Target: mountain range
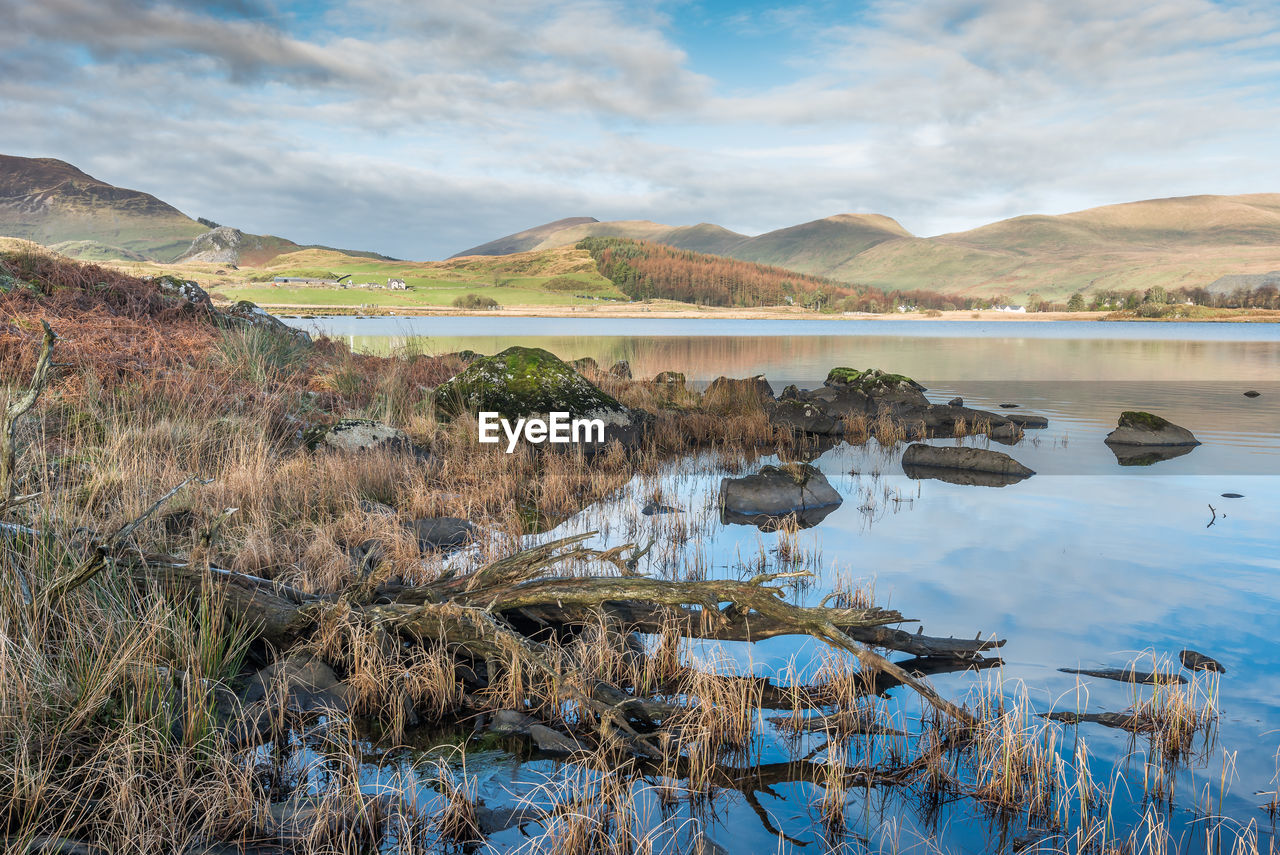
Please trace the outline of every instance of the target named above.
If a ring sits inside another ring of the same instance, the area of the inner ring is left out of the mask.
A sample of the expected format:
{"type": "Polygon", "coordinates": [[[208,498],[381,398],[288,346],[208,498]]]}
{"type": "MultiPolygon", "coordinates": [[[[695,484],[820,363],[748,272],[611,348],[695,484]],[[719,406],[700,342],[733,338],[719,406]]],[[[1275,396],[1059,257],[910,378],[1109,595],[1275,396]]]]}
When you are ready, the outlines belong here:
{"type": "Polygon", "coordinates": [[[582,217],[556,221],[468,249],[454,256],[502,254],[567,246],[589,236],[625,237],[790,269],[843,282],[889,290],[927,289],[945,293],[1061,296],[1080,291],[1144,289],[1158,284],[1164,287],[1208,287],[1226,276],[1264,275],[1280,269],[1280,193],[1227,196],[1207,195],[1151,200],[1100,207],[1068,214],[1019,216],[967,231],[931,237],[914,236],[893,218],[876,214],[842,214],[749,237],[712,224],[674,227],[646,221],[603,221],[582,217]]]}
{"type": "MultiPolygon", "coordinates": [[[[1062,298],[1077,291],[1191,287],[1249,287],[1248,283],[1272,281],[1280,270],[1280,193],[1226,196],[1205,195],[1131,202],[1066,214],[1019,216],[966,231],[930,237],[915,236],[891,217],[866,213],[840,214],[756,235],[745,235],[714,224],[672,226],[641,220],[602,221],[584,216],[557,220],[476,246],[453,256],[498,256],[570,246],[590,236],[624,237],[781,268],[850,284],[888,290],[929,290],[957,295],[1062,298]]],[[[109,185],[60,160],[0,155],[0,235],[30,239],[73,257],[95,260],[118,259],[167,263],[182,260],[260,266],[285,253],[318,247],[268,235],[255,235],[191,217],[148,193],[109,185]]],[[[347,256],[382,259],[377,253],[341,250],[347,256]]]]}

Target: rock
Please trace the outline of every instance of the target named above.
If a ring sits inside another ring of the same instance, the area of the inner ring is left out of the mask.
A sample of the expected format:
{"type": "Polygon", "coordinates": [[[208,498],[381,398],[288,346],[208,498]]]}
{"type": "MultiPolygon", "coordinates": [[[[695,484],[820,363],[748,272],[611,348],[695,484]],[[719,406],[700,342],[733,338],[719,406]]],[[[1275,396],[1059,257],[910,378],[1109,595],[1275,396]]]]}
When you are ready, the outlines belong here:
{"type": "MultiPolygon", "coordinates": [[[[564,412],[574,419],[600,419],[605,423],[604,443],[586,443],[577,447],[599,448],[616,440],[629,447],[639,443],[651,418],[648,414],[628,408],[584,378],[556,356],[543,349],[515,346],[492,356],[479,358],[463,371],[437,387],[435,395],[437,406],[444,415],[454,415],[464,412],[492,411],[510,420],[532,417],[546,418],[551,412],[564,412]]],[[[539,447],[557,448],[549,443],[539,447]]]]}
{"type": "Polygon", "coordinates": [[[683,373],[672,371],[664,371],[657,374],[653,379],[653,383],[659,385],[681,386],[682,387],[686,385],[686,377],[683,373]]]}
{"type": "Polygon", "coordinates": [[[980,486],[998,488],[1020,483],[1026,478],[1022,476],[972,470],[968,470],[931,466],[904,465],[903,469],[906,475],[913,480],[936,480],[962,486],[980,486]]]}
{"type": "Polygon", "coordinates": [[[1149,447],[1125,445],[1108,445],[1117,460],[1118,464],[1122,466],[1148,466],[1163,461],[1183,456],[1192,452],[1196,446],[1153,446],[1149,447]]]}
{"type": "Polygon", "coordinates": [[[470,544],[475,538],[475,527],[469,520],[447,517],[417,519],[407,525],[414,531],[418,539],[419,548],[424,552],[456,549],[470,544]]]}
{"type": "Polygon", "coordinates": [[[584,357],[571,361],[569,364],[577,371],[581,373],[589,371],[592,372],[600,372],[600,367],[596,360],[591,357],[584,357]]]}
{"type": "Polygon", "coordinates": [[[260,330],[289,338],[302,345],[310,345],[312,341],[310,335],[304,330],[294,328],[268,313],[250,301],[240,300],[221,312],[217,317],[220,325],[229,328],[245,330],[260,330]]]}
{"type": "Polygon", "coordinates": [[[486,728],[489,732],[501,735],[510,735],[529,736],[531,727],[538,723],[534,718],[514,710],[498,710],[492,714],[486,728]]]}
{"type": "Polygon", "coordinates": [[[797,385],[791,384],[783,388],[785,389],[778,396],[778,401],[801,400],[803,393],[797,385]]]}
{"type": "Polygon", "coordinates": [[[383,516],[396,516],[398,513],[395,508],[380,502],[364,499],[358,501],[358,508],[364,513],[383,516]]]}
{"type": "Polygon", "coordinates": [[[924,401],[923,392],[927,390],[920,384],[905,375],[895,374],[876,369],[859,370],[847,367],[832,368],[824,382],[827,387],[856,389],[865,393],[887,396],[893,393],[911,393],[908,399],[924,401]]]}
{"type": "Polygon", "coordinates": [[[755,399],[762,403],[771,402],[775,399],[774,391],[768,380],[762,374],[751,377],[738,379],[721,376],[711,382],[704,392],[704,400],[722,404],[741,399],[748,400],[755,399]]]}
{"type": "Polygon", "coordinates": [[[1180,659],[1184,667],[1193,671],[1208,671],[1225,674],[1226,670],[1217,660],[1193,650],[1185,649],[1180,652],[1180,659]]]}
{"type": "Polygon", "coordinates": [[[441,355],[440,359],[451,359],[459,361],[468,365],[484,355],[469,349],[463,350],[449,353],[441,355]]]}
{"type": "Polygon", "coordinates": [[[836,436],[844,434],[844,422],[831,417],[822,412],[814,403],[791,399],[778,401],[769,410],[769,421],[775,426],[786,428],[795,433],[809,435],[836,436]]]}
{"type": "Polygon", "coordinates": [[[998,406],[1001,408],[1008,409],[1018,408],[1020,405],[1014,403],[1002,403],[998,406]]]}
{"type": "Polygon", "coordinates": [[[957,396],[951,399],[948,403],[949,406],[958,407],[964,406],[964,401],[962,397],[957,396]]]}
{"type": "Polygon", "coordinates": [[[633,376],[631,368],[628,361],[623,360],[615,363],[609,368],[608,373],[621,379],[631,380],[633,376]]]}
{"type": "Polygon", "coordinates": [[[1021,414],[1008,414],[1006,417],[1010,422],[1024,429],[1043,429],[1048,427],[1048,422],[1047,418],[1039,415],[1021,414]]]}
{"type": "Polygon", "coordinates": [[[380,422],[366,419],[342,419],[331,426],[321,426],[305,432],[303,441],[307,448],[314,450],[326,449],[349,453],[372,451],[386,451],[411,453],[423,460],[429,457],[429,452],[413,443],[403,431],[380,422]]]}
{"type": "Polygon", "coordinates": [[[839,506],[843,499],[818,469],[808,464],[798,463],[782,467],[766,465],[757,474],[741,478],[723,478],[720,490],[720,506],[725,511],[746,516],[760,515],[778,517],[799,512],[839,506]]]}
{"type": "Polygon", "coordinates": [[[679,508],[663,504],[654,500],[650,500],[641,510],[641,514],[649,516],[683,512],[679,508]]]}
{"type": "Polygon", "coordinates": [[[930,467],[988,473],[1019,478],[1030,477],[1035,472],[1002,452],[964,446],[935,446],[914,442],[903,454],[902,463],[904,470],[909,473],[909,467],[930,467]]]}
{"type": "Polygon", "coordinates": [[[575,754],[583,750],[583,746],[574,738],[558,732],[542,724],[529,725],[528,732],[538,749],[544,753],[561,756],[567,756],[575,754]]]}
{"type": "Polygon", "coordinates": [[[191,305],[200,306],[210,306],[210,297],[196,282],[182,279],[172,275],[164,275],[155,278],[153,281],[157,288],[162,294],[180,299],[191,305]]]}
{"type": "Polygon", "coordinates": [[[1023,429],[1018,425],[1012,422],[1007,422],[990,427],[986,434],[990,439],[1003,444],[1010,445],[1015,444],[1023,438],[1023,429]]]}
{"type": "Polygon", "coordinates": [[[1137,411],[1125,411],[1120,416],[1117,428],[1107,435],[1104,441],[1109,445],[1150,446],[1195,446],[1201,444],[1190,431],[1153,414],[1137,411]]]}
{"type": "Polygon", "coordinates": [[[1250,390],[1243,393],[1245,397],[1251,398],[1255,398],[1260,396],[1259,392],[1255,390],[1250,390]]]}

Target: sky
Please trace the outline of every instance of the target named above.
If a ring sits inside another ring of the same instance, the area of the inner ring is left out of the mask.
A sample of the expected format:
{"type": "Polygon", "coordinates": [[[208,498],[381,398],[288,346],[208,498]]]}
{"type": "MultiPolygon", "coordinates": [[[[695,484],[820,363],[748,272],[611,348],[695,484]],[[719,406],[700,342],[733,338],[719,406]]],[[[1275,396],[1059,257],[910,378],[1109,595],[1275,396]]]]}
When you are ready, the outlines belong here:
{"type": "Polygon", "coordinates": [[[956,231],[1024,213],[1058,213],[1131,200],[1205,193],[1280,192],[1280,4],[1270,0],[876,0],[787,4],[704,0],[337,0],[321,3],[261,0],[0,0],[0,153],[61,158],[104,181],[152,193],[188,213],[253,232],[416,259],[438,259],[496,237],[559,218],[648,219],[675,225],[710,221],[750,235],[843,212],[882,212],[920,236],[956,231]]]}

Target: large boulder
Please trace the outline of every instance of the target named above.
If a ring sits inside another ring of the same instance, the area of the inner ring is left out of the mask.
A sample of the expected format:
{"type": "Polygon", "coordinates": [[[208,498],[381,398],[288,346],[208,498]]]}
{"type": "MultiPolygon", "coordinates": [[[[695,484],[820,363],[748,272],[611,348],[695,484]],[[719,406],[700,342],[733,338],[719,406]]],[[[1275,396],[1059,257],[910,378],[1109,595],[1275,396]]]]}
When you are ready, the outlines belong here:
{"type": "Polygon", "coordinates": [[[604,443],[582,443],[589,449],[616,441],[628,446],[638,444],[649,421],[648,414],[628,408],[584,378],[570,366],[548,351],[538,348],[514,346],[492,356],[478,358],[463,371],[437,387],[435,397],[438,409],[445,415],[456,415],[462,412],[497,412],[503,419],[545,418],[551,413],[568,413],[571,419],[600,419],[605,424],[604,443]]]}
{"type": "Polygon", "coordinates": [[[1035,472],[1004,453],[991,450],[964,446],[934,446],[922,443],[914,443],[907,448],[903,455],[902,464],[905,472],[910,476],[916,467],[986,473],[1020,479],[1032,476],[1035,472]]]}
{"type": "Polygon", "coordinates": [[[791,516],[795,516],[801,525],[814,524],[842,503],[842,498],[817,468],[801,462],[780,466],[765,465],[757,474],[741,478],[723,478],[720,490],[720,504],[723,522],[747,522],[768,527],[767,523],[791,516]]]}
{"type": "Polygon", "coordinates": [[[290,326],[248,300],[242,300],[221,311],[217,317],[219,325],[227,328],[245,330],[258,330],[293,339],[300,344],[310,344],[312,340],[308,332],[290,326]]]}
{"type": "Polygon", "coordinates": [[[780,400],[769,409],[769,422],[775,426],[787,428],[795,434],[823,436],[841,436],[844,431],[843,421],[827,415],[812,402],[793,398],[785,398],[780,400]]]}
{"type": "Polygon", "coordinates": [[[1107,435],[1104,441],[1109,445],[1132,446],[1196,446],[1201,444],[1190,431],[1153,414],[1139,411],[1124,411],[1120,416],[1117,428],[1107,435]]]}
{"type": "Polygon", "coordinates": [[[153,280],[160,293],[169,297],[173,297],[195,306],[210,306],[210,297],[195,281],[185,280],[170,274],[157,277],[153,280]]]}
{"type": "Polygon", "coordinates": [[[773,401],[775,396],[772,386],[764,375],[758,375],[748,378],[730,378],[723,376],[718,377],[709,384],[704,393],[704,398],[709,399],[723,398],[730,399],[740,397],[744,399],[754,399],[763,403],[773,401]]]}

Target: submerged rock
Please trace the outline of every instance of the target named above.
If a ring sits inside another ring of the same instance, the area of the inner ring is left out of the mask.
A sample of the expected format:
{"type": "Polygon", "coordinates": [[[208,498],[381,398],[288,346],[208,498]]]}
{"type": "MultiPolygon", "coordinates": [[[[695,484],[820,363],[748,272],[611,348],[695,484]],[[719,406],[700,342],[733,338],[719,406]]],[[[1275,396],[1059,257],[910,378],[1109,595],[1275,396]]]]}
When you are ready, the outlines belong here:
{"type": "Polygon", "coordinates": [[[903,469],[909,476],[913,468],[943,469],[992,474],[1020,480],[1035,474],[1032,470],[1002,452],[964,446],[934,446],[916,442],[908,447],[902,458],[903,469]]]}
{"type": "Polygon", "coordinates": [[[1255,390],[1250,390],[1243,393],[1245,397],[1254,398],[1261,396],[1259,392],[1255,390]]]}
{"type": "Polygon", "coordinates": [[[485,411],[496,412],[506,419],[545,417],[552,412],[566,412],[574,419],[600,419],[605,425],[604,443],[583,443],[588,446],[605,445],[616,440],[627,446],[639,443],[649,419],[647,414],[628,408],[584,378],[570,366],[545,349],[515,346],[492,356],[478,358],[463,371],[436,388],[436,405],[444,415],[485,411]]]}
{"type": "Polygon", "coordinates": [[[1161,417],[1143,411],[1124,411],[1120,416],[1117,428],[1107,435],[1105,442],[1109,445],[1150,446],[1195,446],[1201,444],[1190,431],[1172,423],[1161,417]]]}
{"type": "Polygon", "coordinates": [[[1024,476],[932,466],[904,465],[904,473],[913,480],[936,480],[963,486],[980,486],[998,488],[1016,484],[1026,479],[1024,476]]]}
{"type": "Polygon", "coordinates": [[[1180,652],[1180,660],[1184,667],[1193,671],[1209,671],[1219,673],[1226,673],[1226,668],[1213,658],[1190,649],[1185,649],[1180,652]]]}
{"type": "Polygon", "coordinates": [[[737,516],[726,521],[743,522],[761,517],[778,518],[826,509],[833,510],[843,502],[842,498],[818,469],[808,464],[796,463],[782,467],[769,465],[762,468],[757,474],[741,478],[724,478],[720,490],[720,504],[723,519],[727,516],[737,516]]]}
{"type": "Polygon", "coordinates": [[[1184,684],[1188,681],[1180,675],[1175,673],[1141,671],[1132,666],[1124,668],[1104,668],[1096,669],[1074,668],[1058,668],[1060,672],[1130,683],[1145,684],[1172,683],[1177,684],[1184,684]]]}
{"type": "Polygon", "coordinates": [[[648,516],[669,514],[682,512],[680,508],[670,506],[654,500],[649,500],[641,510],[642,514],[648,516]]]}
{"type": "Polygon", "coordinates": [[[1147,466],[1186,455],[1192,452],[1196,446],[1191,445],[1173,446],[1144,446],[1107,444],[1115,456],[1118,464],[1122,466],[1147,466]]]}
{"type": "Polygon", "coordinates": [[[1004,416],[1012,423],[1024,429],[1043,429],[1048,427],[1048,421],[1046,417],[1037,415],[1023,414],[1011,414],[1004,416]]]}

